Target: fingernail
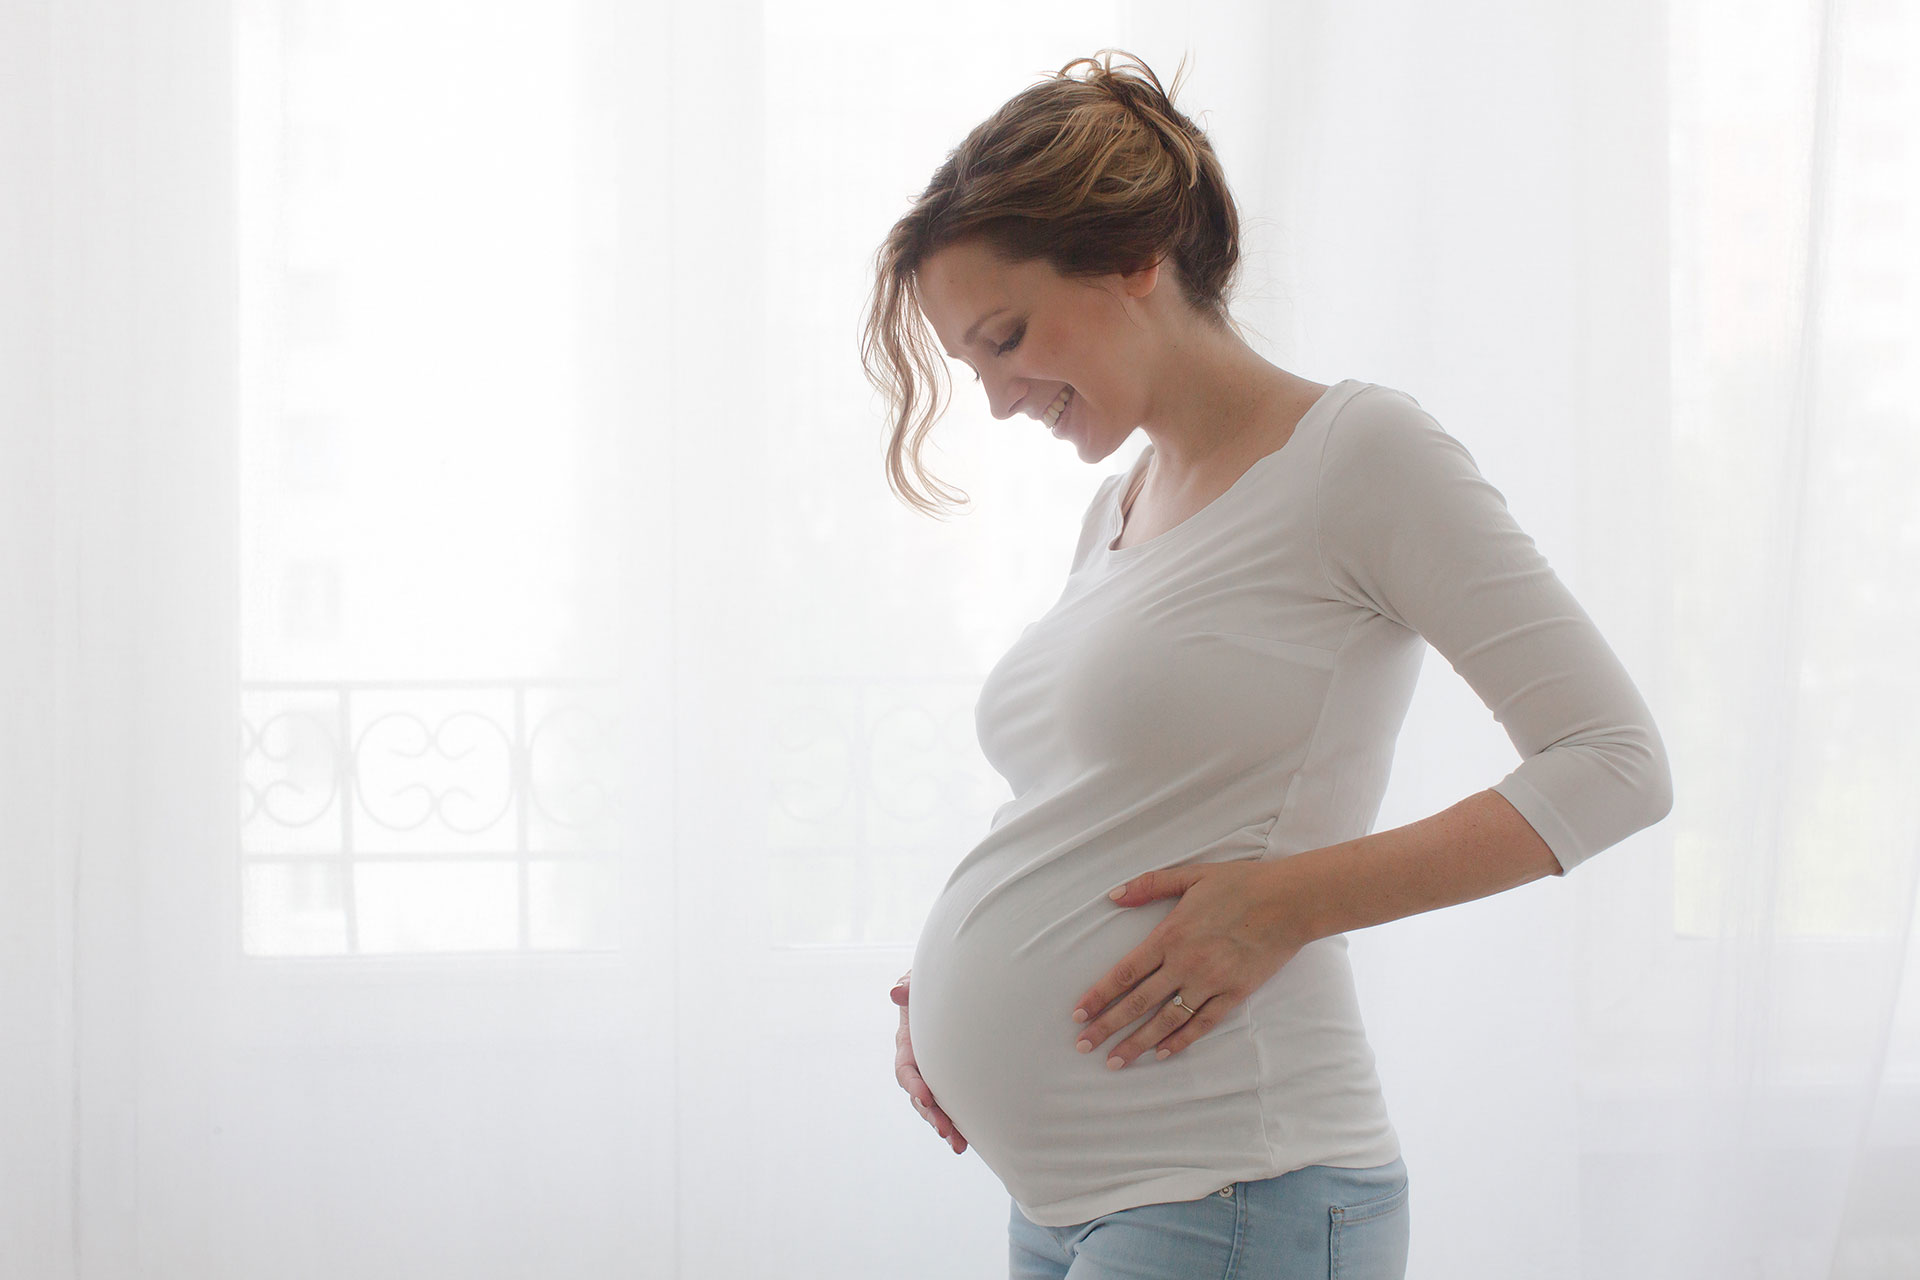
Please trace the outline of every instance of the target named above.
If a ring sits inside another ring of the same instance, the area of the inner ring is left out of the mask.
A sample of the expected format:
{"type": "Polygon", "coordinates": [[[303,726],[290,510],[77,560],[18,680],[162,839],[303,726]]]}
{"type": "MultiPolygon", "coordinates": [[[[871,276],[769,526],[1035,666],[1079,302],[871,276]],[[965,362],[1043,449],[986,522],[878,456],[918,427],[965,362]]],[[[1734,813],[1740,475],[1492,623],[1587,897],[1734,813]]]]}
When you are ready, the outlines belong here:
{"type": "Polygon", "coordinates": [[[1117,900],[1124,896],[1126,889],[1126,885],[1121,885],[1109,891],[1107,896],[1111,899],[1117,900]]]}
{"type": "Polygon", "coordinates": [[[1073,1013],[1072,1018],[1075,1023],[1082,1023],[1086,1021],[1088,1016],[1087,1011],[1083,1009],[1076,1009],[1073,1013]]]}
{"type": "Polygon", "coordinates": [[[1125,1065],[1125,1060],[1118,1056],[1113,1056],[1108,1059],[1106,1064],[1109,1069],[1119,1069],[1125,1065]]]}
{"type": "Polygon", "coordinates": [[[1077,1042],[1077,1051],[1083,1053],[1089,1052],[1093,1046],[1091,1041],[1087,1039],[1082,1039],[1077,1042]]]}
{"type": "Polygon", "coordinates": [[[1170,1055],[1172,1051],[1168,1049],[1160,1049],[1156,1055],[1156,1059],[1163,1060],[1170,1055]]]}

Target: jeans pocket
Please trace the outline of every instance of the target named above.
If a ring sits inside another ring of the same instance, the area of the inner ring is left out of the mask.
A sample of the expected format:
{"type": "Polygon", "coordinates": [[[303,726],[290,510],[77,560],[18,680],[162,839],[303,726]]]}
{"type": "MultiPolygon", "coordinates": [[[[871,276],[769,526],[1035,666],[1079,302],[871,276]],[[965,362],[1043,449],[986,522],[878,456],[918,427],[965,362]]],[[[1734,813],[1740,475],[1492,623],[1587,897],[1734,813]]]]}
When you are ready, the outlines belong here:
{"type": "Polygon", "coordinates": [[[1330,1276],[1336,1280],[1404,1280],[1410,1246],[1409,1182],[1404,1180],[1394,1190],[1354,1204],[1333,1206],[1329,1211],[1329,1248],[1330,1276]]]}

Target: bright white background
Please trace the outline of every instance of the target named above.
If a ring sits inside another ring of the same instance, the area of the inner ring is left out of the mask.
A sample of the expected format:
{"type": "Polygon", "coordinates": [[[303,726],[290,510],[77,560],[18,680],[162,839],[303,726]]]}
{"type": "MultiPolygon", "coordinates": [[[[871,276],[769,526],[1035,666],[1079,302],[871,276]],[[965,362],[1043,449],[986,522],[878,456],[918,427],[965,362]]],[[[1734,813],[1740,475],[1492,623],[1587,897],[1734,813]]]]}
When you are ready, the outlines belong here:
{"type": "MultiPolygon", "coordinates": [[[[1561,878],[1352,936],[1362,1002],[1413,1184],[1412,1278],[1904,1278],[1920,1275],[1920,801],[1920,419],[1911,396],[1920,318],[1920,13],[1896,0],[1527,0],[907,5],[383,0],[8,0],[0,9],[0,1276],[45,1280],[991,1276],[1005,1273],[1006,1193],[972,1153],[955,1158],[894,1085],[891,1001],[927,906],[1005,793],[973,742],[972,699],[997,654],[1056,596],[1086,500],[1143,442],[1091,469],[1025,419],[995,422],[963,369],[931,463],[975,500],[958,519],[926,520],[885,490],[882,412],[856,354],[873,249],[951,145],[1005,98],[1072,58],[1114,45],[1145,56],[1216,143],[1246,220],[1239,315],[1278,364],[1324,383],[1354,376],[1409,391],[1463,442],[1614,645],[1656,712],[1676,777],[1672,816],[1561,878]]],[[[1470,689],[1431,653],[1378,826],[1418,820],[1505,776],[1513,749],[1470,689]]]]}

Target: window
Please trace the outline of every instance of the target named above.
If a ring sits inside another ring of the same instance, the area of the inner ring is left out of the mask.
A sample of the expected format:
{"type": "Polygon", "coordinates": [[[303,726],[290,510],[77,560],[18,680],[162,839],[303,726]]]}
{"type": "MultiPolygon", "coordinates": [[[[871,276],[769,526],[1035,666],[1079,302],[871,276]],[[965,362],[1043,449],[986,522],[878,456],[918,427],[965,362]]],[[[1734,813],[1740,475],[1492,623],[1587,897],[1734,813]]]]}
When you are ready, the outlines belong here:
{"type": "Polygon", "coordinates": [[[578,98],[569,10],[546,5],[497,6],[453,24],[440,6],[354,0],[251,0],[236,11],[237,194],[241,241],[243,604],[241,951],[255,957],[599,950],[615,946],[609,723],[586,671],[605,670],[583,611],[594,590],[573,577],[592,515],[581,504],[575,282],[589,270],[572,149],[578,98]],[[422,93],[416,66],[432,61],[435,93],[422,93]]]}
{"type": "Polygon", "coordinates": [[[1821,79],[1820,5],[1765,7],[1701,0],[1673,8],[1673,290],[1676,385],[1697,390],[1675,405],[1671,489],[1676,496],[1674,606],[1676,712],[1664,727],[1676,765],[1673,927],[1679,937],[1718,937],[1735,869],[1752,863],[1755,841],[1781,840],[1781,881],[1771,887],[1784,934],[1812,939],[1884,936],[1912,907],[1885,889],[1912,854],[1916,814],[1895,804],[1920,770],[1911,727],[1881,710],[1913,703],[1920,676],[1899,639],[1920,631],[1920,516],[1913,500],[1920,450],[1908,401],[1920,242],[1912,233],[1920,164],[1910,11],[1894,4],[1849,5],[1821,79]],[[1797,620],[1790,634],[1769,631],[1781,616],[1797,620]],[[1778,702],[1752,707],[1755,691],[1778,702]]]}

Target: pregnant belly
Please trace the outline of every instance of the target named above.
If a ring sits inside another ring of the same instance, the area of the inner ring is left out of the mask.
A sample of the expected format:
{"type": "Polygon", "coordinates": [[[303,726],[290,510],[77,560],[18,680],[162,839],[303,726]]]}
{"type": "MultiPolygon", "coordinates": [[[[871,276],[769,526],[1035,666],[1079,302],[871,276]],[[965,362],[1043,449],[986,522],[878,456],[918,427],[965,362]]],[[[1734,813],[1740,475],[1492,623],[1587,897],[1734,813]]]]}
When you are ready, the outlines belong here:
{"type": "MultiPolygon", "coordinates": [[[[988,1162],[1020,1135],[1056,1121],[1074,1102],[1061,1094],[1089,1076],[1097,1055],[1077,1053],[1073,1045],[1071,1013],[1077,999],[1124,950],[1111,922],[1104,928],[1090,920],[1093,904],[1027,902],[972,910],[963,928],[955,929],[970,904],[943,900],[931,913],[913,957],[909,1020],[916,1061],[936,1100],[988,1162]]],[[[1120,912],[1108,902],[1109,916],[1120,912]]]]}
{"type": "Polygon", "coordinates": [[[951,890],[931,910],[913,961],[909,1021],[916,1062],[939,1104],[990,1166],[1007,1178],[1020,1163],[1104,1139],[1133,1112],[1167,1105],[1169,1088],[1202,1081],[1224,1068],[1229,1078],[1251,1081],[1244,1010],[1237,1010],[1188,1049],[1161,1064],[1149,1055],[1116,1072],[1105,1067],[1105,1058],[1152,1013],[1111,1034],[1104,1043],[1085,1055],[1075,1049],[1078,1028],[1070,1016],[1079,998],[1142,940],[1178,903],[1163,899],[1135,908],[1119,908],[1103,896],[1114,880],[1104,875],[1075,886],[1023,883],[1016,892],[1001,886],[982,899],[951,890]]]}
{"type": "Polygon", "coordinates": [[[1132,847],[1110,846],[1097,858],[1083,849],[1035,862],[1030,849],[1003,848],[958,872],[930,910],[915,950],[908,1017],[916,1062],[934,1097],[985,1161],[1010,1184],[1037,1166],[1053,1171],[1063,1152],[1125,1151],[1125,1135],[1166,1121],[1167,1108],[1254,1091],[1259,1065],[1244,1004],[1164,1063],[1146,1054],[1119,1071],[1105,1068],[1106,1057],[1159,1010],[1152,1008],[1084,1054],[1074,1048],[1081,1028],[1070,1016],[1081,996],[1142,942],[1180,902],[1174,897],[1123,909],[1104,896],[1110,887],[1156,866],[1257,859],[1265,853],[1274,817],[1231,830],[1170,863],[1168,839],[1144,836],[1132,847]]]}

